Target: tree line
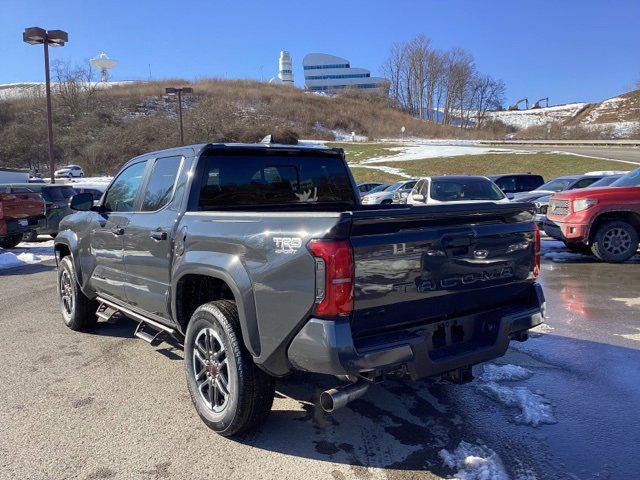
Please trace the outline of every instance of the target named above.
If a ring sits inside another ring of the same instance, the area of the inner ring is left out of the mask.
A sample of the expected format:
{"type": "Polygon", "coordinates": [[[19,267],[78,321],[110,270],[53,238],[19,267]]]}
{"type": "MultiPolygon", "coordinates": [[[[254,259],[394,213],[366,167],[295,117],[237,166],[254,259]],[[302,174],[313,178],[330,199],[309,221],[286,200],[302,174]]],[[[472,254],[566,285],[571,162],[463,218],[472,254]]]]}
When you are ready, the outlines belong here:
{"type": "Polygon", "coordinates": [[[458,125],[462,128],[473,126],[481,127],[487,119],[486,113],[490,110],[501,109],[505,98],[505,85],[503,81],[478,71],[472,54],[460,47],[444,51],[433,48],[430,38],[421,34],[406,42],[394,44],[382,68],[384,74],[388,82],[389,96],[401,108],[417,117],[446,125],[458,125]]]}

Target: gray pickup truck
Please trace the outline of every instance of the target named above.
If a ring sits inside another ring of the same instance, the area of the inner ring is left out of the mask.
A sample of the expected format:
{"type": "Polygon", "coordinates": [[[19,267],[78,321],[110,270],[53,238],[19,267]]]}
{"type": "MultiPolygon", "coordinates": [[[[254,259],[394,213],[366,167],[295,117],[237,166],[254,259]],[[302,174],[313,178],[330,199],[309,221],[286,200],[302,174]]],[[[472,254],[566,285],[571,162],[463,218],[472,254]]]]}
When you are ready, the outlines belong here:
{"type": "Polygon", "coordinates": [[[342,149],[259,144],[206,144],[173,149],[142,155],[128,162],[111,183],[97,206],[90,194],[76,194],[69,203],[76,212],[62,220],[55,242],[60,304],[65,323],[74,331],[93,327],[98,319],[110,320],[116,313],[139,321],[135,335],[155,345],[172,337],[183,344],[187,384],[197,412],[209,427],[223,435],[234,435],[253,427],[266,417],[273,400],[276,379],[297,370],[335,376],[341,385],[320,394],[320,405],[329,412],[364,394],[370,384],[390,376],[407,376],[413,379],[444,375],[460,382],[471,378],[471,366],[505,354],[510,340],[527,340],[527,330],[543,322],[545,305],[542,290],[536,279],[539,272],[539,233],[533,221],[533,205],[518,203],[439,206],[361,205],[342,149]]]}

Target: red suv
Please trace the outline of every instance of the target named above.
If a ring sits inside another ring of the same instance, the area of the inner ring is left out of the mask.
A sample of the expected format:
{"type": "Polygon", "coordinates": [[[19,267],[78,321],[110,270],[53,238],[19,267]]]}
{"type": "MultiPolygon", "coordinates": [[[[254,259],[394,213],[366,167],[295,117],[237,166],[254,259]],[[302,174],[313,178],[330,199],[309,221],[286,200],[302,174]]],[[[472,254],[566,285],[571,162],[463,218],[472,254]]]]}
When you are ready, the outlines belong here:
{"type": "Polygon", "coordinates": [[[637,253],[640,235],[640,168],[628,173],[607,187],[565,191],[554,195],[550,198],[544,230],[549,236],[564,241],[569,249],[583,253],[593,253],[598,259],[608,262],[624,262],[637,253]]]}

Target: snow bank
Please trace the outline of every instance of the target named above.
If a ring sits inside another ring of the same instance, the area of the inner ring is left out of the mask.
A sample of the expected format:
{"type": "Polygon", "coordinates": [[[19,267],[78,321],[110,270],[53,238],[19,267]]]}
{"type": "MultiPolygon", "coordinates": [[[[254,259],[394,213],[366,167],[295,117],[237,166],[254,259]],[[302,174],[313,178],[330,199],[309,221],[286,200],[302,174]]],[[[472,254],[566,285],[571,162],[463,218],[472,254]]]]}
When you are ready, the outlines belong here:
{"type": "Polygon", "coordinates": [[[491,119],[500,121],[509,126],[519,129],[524,129],[533,126],[538,126],[556,122],[562,123],[572,118],[590,104],[586,103],[573,103],[571,104],[561,105],[536,109],[522,110],[491,112],[487,112],[487,117],[491,119]]]}
{"type": "Polygon", "coordinates": [[[557,421],[553,413],[553,409],[549,401],[541,395],[533,392],[526,387],[511,387],[499,385],[494,382],[477,385],[478,390],[484,393],[490,397],[508,407],[518,409],[519,413],[514,418],[517,423],[533,426],[537,426],[541,424],[555,424],[557,421]]]}
{"type": "Polygon", "coordinates": [[[498,455],[491,449],[483,445],[476,445],[462,441],[453,452],[443,449],[438,453],[447,467],[458,470],[453,478],[461,480],[510,480],[498,455]]]}
{"type": "Polygon", "coordinates": [[[481,381],[488,382],[492,382],[506,380],[524,380],[529,378],[533,375],[532,371],[520,366],[510,364],[504,365],[487,364],[483,366],[483,373],[477,378],[481,381]]]}
{"type": "Polygon", "coordinates": [[[26,265],[40,263],[45,261],[54,259],[53,240],[45,242],[22,242],[18,247],[11,249],[0,249],[0,270],[8,269],[26,265]]]}

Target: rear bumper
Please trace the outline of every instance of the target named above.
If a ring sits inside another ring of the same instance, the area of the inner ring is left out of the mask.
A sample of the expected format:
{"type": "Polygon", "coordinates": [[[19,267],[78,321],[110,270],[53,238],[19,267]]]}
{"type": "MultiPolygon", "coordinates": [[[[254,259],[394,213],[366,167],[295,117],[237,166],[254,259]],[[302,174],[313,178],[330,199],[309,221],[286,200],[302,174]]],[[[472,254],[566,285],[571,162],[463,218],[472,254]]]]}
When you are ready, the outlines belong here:
{"type": "Polygon", "coordinates": [[[41,227],[45,224],[46,220],[44,215],[39,216],[35,216],[22,219],[9,219],[0,221],[0,236],[10,236],[24,233],[28,231],[37,229],[41,227]]]}
{"type": "Polygon", "coordinates": [[[297,370],[336,375],[382,372],[404,369],[413,379],[435,376],[461,367],[473,365],[502,356],[506,351],[511,339],[542,323],[544,318],[544,295],[539,283],[533,283],[529,305],[520,305],[488,311],[411,328],[353,340],[349,320],[327,320],[312,318],[294,338],[288,349],[288,359],[297,370]]]}

